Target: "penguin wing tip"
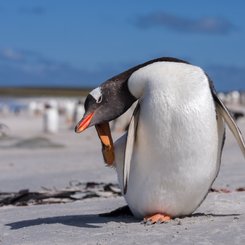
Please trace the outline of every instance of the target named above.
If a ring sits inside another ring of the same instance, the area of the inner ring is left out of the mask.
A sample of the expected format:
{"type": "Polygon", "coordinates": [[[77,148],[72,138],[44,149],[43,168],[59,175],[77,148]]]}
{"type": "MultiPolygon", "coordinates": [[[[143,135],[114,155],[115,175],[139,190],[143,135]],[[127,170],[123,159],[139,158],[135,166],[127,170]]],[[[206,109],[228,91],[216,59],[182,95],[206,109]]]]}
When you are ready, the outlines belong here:
{"type": "Polygon", "coordinates": [[[123,195],[126,195],[127,191],[127,182],[125,182],[123,188],[123,195]]]}

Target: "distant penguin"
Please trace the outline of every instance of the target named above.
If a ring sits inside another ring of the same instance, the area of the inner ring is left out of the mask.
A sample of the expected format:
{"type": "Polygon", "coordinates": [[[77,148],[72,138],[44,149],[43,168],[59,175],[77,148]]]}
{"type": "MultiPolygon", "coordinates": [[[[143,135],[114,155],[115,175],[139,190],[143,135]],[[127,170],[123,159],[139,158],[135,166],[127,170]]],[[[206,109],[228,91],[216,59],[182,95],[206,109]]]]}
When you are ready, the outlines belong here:
{"type": "Polygon", "coordinates": [[[52,106],[51,104],[47,103],[46,105],[45,103],[45,108],[44,112],[43,119],[44,132],[49,133],[56,133],[58,132],[59,120],[58,110],[56,106],[52,106]]]}
{"type": "Polygon", "coordinates": [[[10,130],[8,126],[0,122],[0,138],[3,137],[3,138],[9,136],[10,132],[10,130]]]}
{"type": "Polygon", "coordinates": [[[240,92],[238,91],[233,91],[229,93],[231,97],[231,104],[234,105],[240,105],[240,100],[241,102],[240,97],[240,92]]]}
{"type": "Polygon", "coordinates": [[[65,112],[66,123],[67,123],[69,127],[72,126],[74,127],[73,120],[75,109],[75,102],[70,100],[66,100],[64,104],[65,112]]]}
{"type": "MultiPolygon", "coordinates": [[[[175,58],[164,57],[149,61],[132,68],[108,80],[90,92],[85,101],[85,114],[74,130],[78,133],[92,126],[99,127],[116,118],[128,110],[135,101],[136,105],[128,130],[115,144],[115,165],[120,186],[131,211],[136,217],[143,218],[145,222],[163,222],[175,217],[179,217],[189,215],[195,211],[205,198],[219,171],[225,132],[224,123],[227,123],[237,140],[244,155],[245,151],[244,141],[240,132],[225,106],[217,96],[211,80],[201,68],[175,58]]],[[[104,126],[101,134],[101,138],[110,133],[104,126]]]]}

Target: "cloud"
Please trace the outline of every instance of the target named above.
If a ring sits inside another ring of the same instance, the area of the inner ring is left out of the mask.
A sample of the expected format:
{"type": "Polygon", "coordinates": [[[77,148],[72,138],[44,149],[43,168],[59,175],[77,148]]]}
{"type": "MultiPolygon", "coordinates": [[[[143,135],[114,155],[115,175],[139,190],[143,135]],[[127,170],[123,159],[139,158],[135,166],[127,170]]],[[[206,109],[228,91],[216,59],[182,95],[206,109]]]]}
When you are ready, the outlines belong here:
{"type": "Polygon", "coordinates": [[[245,91],[245,67],[240,67],[232,65],[225,65],[227,66],[219,65],[210,65],[208,66],[207,66],[205,70],[206,70],[210,77],[213,81],[218,91],[241,90],[245,91]]]}
{"type": "Polygon", "coordinates": [[[197,19],[193,19],[185,17],[181,17],[163,12],[156,12],[147,15],[143,15],[138,17],[135,22],[136,26],[142,29],[147,29],[157,27],[165,27],[175,31],[189,32],[192,33],[215,34],[220,34],[222,35],[227,34],[235,30],[236,28],[230,21],[224,18],[210,17],[205,17],[197,19]]]}
{"type": "Polygon", "coordinates": [[[19,13],[24,14],[39,15],[44,15],[46,12],[46,8],[45,8],[41,6],[35,6],[29,7],[23,6],[19,8],[19,13]]]}
{"type": "Polygon", "coordinates": [[[112,68],[109,64],[105,66],[101,66],[98,70],[94,71],[77,68],[66,62],[55,61],[46,57],[39,53],[28,50],[19,50],[11,48],[6,48],[4,49],[0,49],[0,86],[31,86],[56,87],[54,86],[63,87],[94,87],[108,78],[117,72],[116,68],[112,68]]]}
{"type": "Polygon", "coordinates": [[[1,49],[0,52],[0,59],[7,60],[15,61],[19,61],[22,60],[23,56],[21,53],[13,49],[9,48],[3,48],[5,49],[1,49]]]}

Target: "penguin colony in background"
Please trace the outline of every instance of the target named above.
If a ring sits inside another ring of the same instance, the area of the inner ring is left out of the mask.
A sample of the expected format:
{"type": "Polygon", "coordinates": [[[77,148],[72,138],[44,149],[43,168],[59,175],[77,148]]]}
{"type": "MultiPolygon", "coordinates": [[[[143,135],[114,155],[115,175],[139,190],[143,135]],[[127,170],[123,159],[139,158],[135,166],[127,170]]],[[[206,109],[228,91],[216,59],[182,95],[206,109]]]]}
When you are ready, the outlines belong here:
{"type": "Polygon", "coordinates": [[[136,103],[135,109],[129,125],[128,131],[112,145],[106,144],[111,149],[103,148],[104,160],[110,165],[115,166],[118,176],[119,184],[130,209],[136,217],[143,218],[147,222],[163,222],[175,217],[179,217],[189,215],[195,211],[205,198],[219,171],[223,146],[225,137],[225,122],[236,138],[243,153],[245,156],[245,145],[240,131],[226,108],[217,95],[212,82],[208,76],[201,68],[175,58],[164,57],[152,60],[134,67],[108,80],[90,92],[85,101],[85,114],[74,130],[79,133],[91,126],[96,126],[102,142],[106,142],[105,137],[111,140],[108,122],[120,116],[136,103]]]}

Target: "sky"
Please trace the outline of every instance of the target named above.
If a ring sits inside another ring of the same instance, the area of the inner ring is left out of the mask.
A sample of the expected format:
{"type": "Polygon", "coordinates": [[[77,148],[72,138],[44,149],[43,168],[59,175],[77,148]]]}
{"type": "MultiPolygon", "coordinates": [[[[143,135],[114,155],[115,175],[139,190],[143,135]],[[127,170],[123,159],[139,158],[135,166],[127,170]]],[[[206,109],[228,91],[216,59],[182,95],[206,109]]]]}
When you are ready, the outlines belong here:
{"type": "Polygon", "coordinates": [[[0,87],[94,87],[111,77],[131,67],[158,57],[169,56],[183,59],[195,65],[201,66],[211,77],[218,91],[245,90],[245,0],[232,1],[228,0],[208,0],[204,1],[188,0],[183,1],[175,0],[116,0],[18,0],[0,0],[0,87]]]}

